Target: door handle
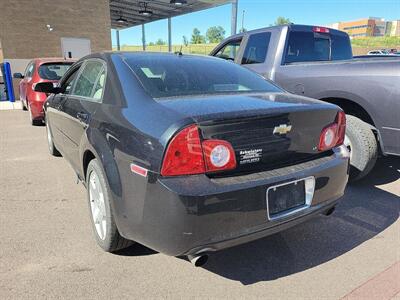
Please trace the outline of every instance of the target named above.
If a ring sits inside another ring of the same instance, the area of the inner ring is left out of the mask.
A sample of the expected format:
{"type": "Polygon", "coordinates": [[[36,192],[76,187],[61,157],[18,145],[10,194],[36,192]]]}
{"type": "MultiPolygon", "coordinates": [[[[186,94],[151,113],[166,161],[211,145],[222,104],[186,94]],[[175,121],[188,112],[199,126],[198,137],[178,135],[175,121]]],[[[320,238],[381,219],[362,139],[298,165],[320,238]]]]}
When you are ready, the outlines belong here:
{"type": "Polygon", "coordinates": [[[78,112],[77,115],[77,119],[84,123],[88,123],[87,122],[89,118],[89,115],[86,113],[82,112],[78,112]]]}

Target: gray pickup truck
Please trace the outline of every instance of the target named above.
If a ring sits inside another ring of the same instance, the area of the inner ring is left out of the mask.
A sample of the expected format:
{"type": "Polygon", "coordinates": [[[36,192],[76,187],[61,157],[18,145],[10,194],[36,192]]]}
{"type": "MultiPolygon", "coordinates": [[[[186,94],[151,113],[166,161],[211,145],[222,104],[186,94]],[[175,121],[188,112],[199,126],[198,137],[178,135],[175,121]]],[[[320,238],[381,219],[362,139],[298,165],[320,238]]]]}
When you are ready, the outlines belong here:
{"type": "Polygon", "coordinates": [[[212,56],[234,61],[254,71],[275,82],[280,86],[292,93],[318,99],[338,105],[344,110],[347,116],[347,124],[345,145],[351,150],[351,162],[350,179],[354,181],[363,177],[371,171],[380,152],[385,155],[400,155],[400,57],[353,58],[351,44],[347,34],[337,30],[316,26],[294,25],[285,25],[256,30],[232,36],[224,40],[211,52],[212,56]]]}

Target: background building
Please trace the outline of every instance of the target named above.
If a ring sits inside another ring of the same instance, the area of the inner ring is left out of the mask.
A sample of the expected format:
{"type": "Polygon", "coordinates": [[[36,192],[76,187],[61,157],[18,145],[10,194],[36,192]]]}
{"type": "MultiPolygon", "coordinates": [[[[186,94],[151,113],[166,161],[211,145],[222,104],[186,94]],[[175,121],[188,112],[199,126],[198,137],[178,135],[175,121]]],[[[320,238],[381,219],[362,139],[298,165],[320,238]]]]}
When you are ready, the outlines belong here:
{"type": "Polygon", "coordinates": [[[350,37],[354,38],[359,37],[361,37],[374,36],[375,26],[375,19],[371,18],[366,18],[368,19],[363,19],[354,21],[342,22],[339,23],[339,29],[348,33],[350,37]]]}
{"type": "Polygon", "coordinates": [[[76,0],[65,0],[61,1],[47,0],[35,1],[27,0],[11,1],[0,0],[0,41],[2,45],[3,59],[11,63],[13,72],[23,72],[29,60],[38,57],[80,57],[94,51],[111,50],[111,41],[110,32],[111,28],[110,17],[109,0],[92,0],[80,1],[78,6],[76,0]]]}
{"type": "MultiPolygon", "coordinates": [[[[232,4],[231,31],[236,34],[237,20],[237,0],[187,0],[183,1],[169,0],[123,0],[119,1],[109,0],[20,0],[16,1],[0,0],[0,63],[4,61],[10,62],[12,73],[19,72],[23,74],[28,63],[32,58],[49,57],[80,58],[93,52],[112,50],[111,39],[111,28],[116,29],[117,43],[119,49],[119,30],[133,26],[142,25],[143,50],[145,50],[145,31],[144,24],[163,19],[168,19],[168,36],[169,51],[172,51],[171,36],[171,18],[177,16],[226,4],[232,4]]],[[[18,88],[14,88],[17,99],[18,97],[18,88]]],[[[18,84],[18,80],[14,80],[14,87],[18,84]]]]}
{"type": "Polygon", "coordinates": [[[400,36],[400,20],[392,21],[385,21],[385,19],[374,17],[370,17],[363,19],[355,20],[351,21],[339,22],[328,25],[328,27],[341,30],[347,32],[351,38],[363,37],[380,36],[400,36]]]}
{"type": "Polygon", "coordinates": [[[400,36],[400,20],[394,20],[396,21],[391,21],[387,22],[386,31],[386,35],[389,36],[400,36]]]}

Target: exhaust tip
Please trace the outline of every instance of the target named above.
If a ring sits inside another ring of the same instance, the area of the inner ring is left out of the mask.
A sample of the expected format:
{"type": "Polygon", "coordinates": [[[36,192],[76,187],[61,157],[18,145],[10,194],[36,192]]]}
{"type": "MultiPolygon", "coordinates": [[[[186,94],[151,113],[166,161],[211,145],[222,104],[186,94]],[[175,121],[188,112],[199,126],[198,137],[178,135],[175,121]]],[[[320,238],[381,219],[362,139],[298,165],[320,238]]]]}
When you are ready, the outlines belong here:
{"type": "Polygon", "coordinates": [[[189,255],[188,258],[191,263],[196,267],[200,267],[204,265],[208,260],[208,255],[204,254],[199,254],[201,255],[189,255]]]}
{"type": "Polygon", "coordinates": [[[325,212],[325,216],[330,216],[335,210],[335,206],[331,208],[325,212]]]}

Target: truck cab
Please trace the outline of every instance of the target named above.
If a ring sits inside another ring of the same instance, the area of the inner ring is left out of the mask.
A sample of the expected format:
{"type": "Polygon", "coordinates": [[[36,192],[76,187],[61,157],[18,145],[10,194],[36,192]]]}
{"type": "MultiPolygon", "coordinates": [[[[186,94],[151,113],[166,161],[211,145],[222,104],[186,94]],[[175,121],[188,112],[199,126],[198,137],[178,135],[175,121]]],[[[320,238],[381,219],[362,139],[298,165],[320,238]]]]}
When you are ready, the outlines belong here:
{"type": "Polygon", "coordinates": [[[232,61],[258,73],[267,79],[273,81],[286,90],[292,93],[317,99],[339,105],[347,114],[347,125],[346,144],[351,152],[351,180],[361,179],[371,171],[380,153],[387,155],[400,155],[400,120],[397,116],[400,109],[400,58],[392,56],[369,58],[354,58],[349,37],[345,32],[319,26],[297,25],[292,24],[259,29],[232,36],[222,42],[210,53],[213,56],[232,61]]]}

